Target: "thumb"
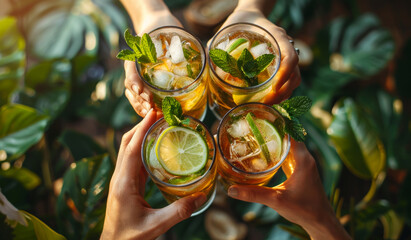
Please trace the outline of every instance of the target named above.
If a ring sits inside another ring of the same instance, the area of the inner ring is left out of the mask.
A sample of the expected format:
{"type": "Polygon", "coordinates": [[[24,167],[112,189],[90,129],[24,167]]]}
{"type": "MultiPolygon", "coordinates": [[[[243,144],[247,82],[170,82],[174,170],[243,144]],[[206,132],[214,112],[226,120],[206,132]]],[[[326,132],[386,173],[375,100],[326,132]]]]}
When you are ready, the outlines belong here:
{"type": "Polygon", "coordinates": [[[185,219],[189,218],[193,212],[201,206],[206,202],[206,196],[203,192],[199,192],[188,196],[187,196],[176,201],[160,210],[163,217],[161,220],[162,223],[158,225],[164,226],[168,229],[185,219]]]}
{"type": "Polygon", "coordinates": [[[253,202],[263,204],[272,208],[275,209],[280,206],[280,202],[283,197],[284,192],[281,189],[281,184],[274,188],[265,187],[261,186],[247,185],[235,185],[231,186],[228,190],[228,195],[233,198],[240,200],[249,202],[253,202]]]}

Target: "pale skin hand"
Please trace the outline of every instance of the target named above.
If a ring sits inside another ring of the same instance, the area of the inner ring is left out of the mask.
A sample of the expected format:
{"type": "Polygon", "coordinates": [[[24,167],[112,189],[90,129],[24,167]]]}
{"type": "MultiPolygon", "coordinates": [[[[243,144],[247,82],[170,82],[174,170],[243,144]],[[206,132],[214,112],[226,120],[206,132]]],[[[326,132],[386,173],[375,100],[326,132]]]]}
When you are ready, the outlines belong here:
{"type": "MultiPolygon", "coordinates": [[[[275,25],[266,18],[263,13],[263,10],[266,10],[268,5],[273,5],[275,1],[259,0],[239,0],[239,3],[234,11],[223,24],[222,28],[233,23],[242,22],[252,23],[260,26],[264,28],[274,36],[279,45],[281,53],[281,59],[280,68],[276,74],[274,80],[273,88],[274,90],[274,94],[268,97],[265,103],[269,105],[275,104],[287,99],[292,95],[293,90],[297,88],[301,82],[301,77],[298,65],[298,56],[293,45],[289,42],[292,38],[288,36],[284,29],[275,25]]],[[[270,6],[267,8],[271,10],[270,6]]]]}
{"type": "MultiPolygon", "coordinates": [[[[162,0],[120,0],[131,17],[136,33],[140,36],[162,26],[175,26],[182,27],[181,23],[173,16],[162,0]]],[[[144,84],[137,71],[135,63],[131,61],[125,61],[124,66],[126,77],[124,83],[126,88],[125,95],[138,115],[145,117],[147,113],[154,105],[151,92],[144,84]]]]}
{"type": "Polygon", "coordinates": [[[155,122],[157,113],[151,109],[140,123],[127,133],[123,135],[116,165],[110,184],[104,225],[101,237],[101,239],[154,239],[179,222],[191,216],[192,212],[199,207],[206,201],[206,197],[204,193],[198,193],[182,198],[167,206],[161,209],[152,209],[144,199],[145,185],[147,177],[147,173],[142,165],[141,152],[141,148],[144,136],[149,127],[155,122]]]}
{"type": "Polygon", "coordinates": [[[299,225],[305,229],[312,239],[339,239],[343,240],[351,238],[338,221],[322,187],[322,184],[318,173],[315,161],[303,143],[299,143],[292,140],[290,151],[287,158],[282,167],[288,178],[285,182],[272,188],[259,186],[236,185],[232,186],[228,189],[229,196],[244,201],[261,203],[274,209],[282,216],[290,221],[299,225]]]}

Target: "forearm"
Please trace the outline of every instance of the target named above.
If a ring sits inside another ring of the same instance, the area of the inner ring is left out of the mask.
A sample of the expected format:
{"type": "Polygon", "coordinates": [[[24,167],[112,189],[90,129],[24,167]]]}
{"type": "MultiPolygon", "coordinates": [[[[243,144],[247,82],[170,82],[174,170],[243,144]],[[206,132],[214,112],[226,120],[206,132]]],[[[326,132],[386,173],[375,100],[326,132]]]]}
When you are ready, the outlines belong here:
{"type": "Polygon", "coordinates": [[[239,0],[237,5],[236,10],[240,10],[257,11],[261,12],[266,16],[270,13],[276,2],[275,0],[239,0]]]}
{"type": "Polygon", "coordinates": [[[161,16],[171,15],[168,8],[165,3],[161,0],[120,0],[130,17],[137,33],[140,33],[142,26],[147,25],[144,21],[151,21],[154,15],[158,18],[163,17],[161,16]]]}
{"type": "Polygon", "coordinates": [[[321,240],[325,239],[336,240],[347,240],[351,239],[351,238],[340,223],[337,218],[333,215],[329,215],[321,218],[316,221],[311,222],[302,226],[307,232],[313,240],[321,240]]]}

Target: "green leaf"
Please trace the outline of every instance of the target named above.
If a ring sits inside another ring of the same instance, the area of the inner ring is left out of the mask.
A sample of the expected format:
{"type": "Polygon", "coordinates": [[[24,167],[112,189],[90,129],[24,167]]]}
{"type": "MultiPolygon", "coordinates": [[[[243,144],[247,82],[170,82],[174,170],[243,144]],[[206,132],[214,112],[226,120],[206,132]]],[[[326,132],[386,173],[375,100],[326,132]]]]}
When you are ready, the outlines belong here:
{"type": "Polygon", "coordinates": [[[364,209],[355,213],[354,218],[350,221],[354,221],[355,229],[353,239],[369,239],[373,231],[377,224],[378,219],[386,214],[390,211],[391,207],[387,200],[380,200],[368,206],[364,209]]]}
{"type": "Polygon", "coordinates": [[[381,217],[380,219],[383,225],[384,231],[384,239],[400,239],[400,237],[404,227],[404,219],[399,216],[394,210],[389,210],[386,214],[381,217]]]}
{"type": "Polygon", "coordinates": [[[224,71],[231,74],[232,76],[237,77],[243,79],[241,71],[238,68],[236,59],[234,58],[229,54],[225,51],[220,49],[213,49],[208,53],[210,53],[210,57],[216,66],[220,68],[224,71]]]}
{"type": "Polygon", "coordinates": [[[73,157],[76,162],[83,158],[92,157],[99,155],[104,153],[104,149],[91,138],[87,135],[77,132],[70,130],[65,130],[61,135],[58,140],[67,148],[68,148],[73,157]]]}
{"type": "Polygon", "coordinates": [[[140,44],[141,38],[138,36],[134,36],[130,33],[129,29],[125,29],[127,30],[124,33],[124,37],[126,42],[129,47],[135,51],[136,51],[135,46],[139,46],[140,44]]]}
{"type": "Polygon", "coordinates": [[[195,75],[194,77],[193,72],[190,64],[187,64],[186,66],[188,75],[189,77],[195,79],[195,75]]]}
{"type": "Polygon", "coordinates": [[[142,51],[143,51],[145,56],[148,58],[151,63],[155,63],[157,60],[156,54],[156,50],[154,45],[150,37],[146,32],[142,37],[140,46],[141,46],[142,51]]]}
{"type": "Polygon", "coordinates": [[[306,131],[298,119],[294,118],[290,119],[292,120],[286,119],[285,120],[286,124],[285,125],[285,131],[295,140],[299,142],[301,142],[305,141],[305,136],[307,135],[306,131]]]}
{"type": "Polygon", "coordinates": [[[74,231],[62,233],[72,239],[83,239],[90,229],[89,224],[100,222],[104,218],[104,214],[95,214],[105,203],[108,191],[109,183],[114,167],[112,162],[107,154],[84,159],[75,163],[64,175],[62,188],[57,200],[57,209],[58,223],[61,229],[74,229],[74,231]],[[83,216],[85,218],[76,218],[72,216],[83,216]],[[69,201],[73,204],[66,205],[69,201]]]}
{"type": "Polygon", "coordinates": [[[242,71],[244,75],[248,78],[253,78],[257,76],[259,74],[258,69],[259,67],[257,61],[252,60],[252,61],[245,62],[241,68],[242,71]]]}
{"type": "Polygon", "coordinates": [[[24,216],[28,223],[28,226],[24,226],[19,224],[16,227],[13,232],[14,238],[12,239],[17,240],[31,239],[52,240],[65,240],[66,238],[60,234],[56,232],[44,223],[39,219],[33,215],[27,212],[20,210],[19,212],[24,215],[24,216]]]}
{"type": "Polygon", "coordinates": [[[184,46],[183,44],[183,53],[186,60],[189,61],[194,59],[198,57],[199,55],[200,57],[200,52],[199,52],[194,49],[189,45],[185,44],[184,46]]]}
{"type": "Polygon", "coordinates": [[[59,1],[36,2],[26,9],[20,9],[26,14],[20,15],[21,27],[26,34],[28,44],[27,49],[39,57],[44,59],[65,58],[72,59],[83,50],[95,55],[98,48],[102,41],[114,49],[118,49],[118,44],[117,40],[127,25],[127,19],[118,7],[111,1],[98,1],[76,0],[71,4],[66,4],[59,1]]]}
{"type": "Polygon", "coordinates": [[[176,126],[180,124],[182,116],[182,111],[181,104],[175,99],[171,97],[165,97],[162,101],[162,109],[164,117],[164,118],[170,126],[176,126]]]}
{"type": "Polygon", "coordinates": [[[333,120],[327,132],[335,146],[339,155],[343,161],[345,165],[349,168],[351,172],[362,178],[369,179],[375,178],[384,168],[386,159],[384,147],[378,135],[369,122],[370,120],[366,117],[353,100],[349,99],[342,100],[336,104],[333,110],[333,120]]]}
{"type": "Polygon", "coordinates": [[[245,63],[255,60],[254,59],[252,55],[248,49],[246,47],[241,53],[237,61],[237,65],[238,69],[242,69],[245,63]]]}
{"type": "Polygon", "coordinates": [[[311,99],[306,96],[295,96],[280,103],[280,106],[287,112],[289,116],[295,117],[299,117],[303,115],[309,111],[312,105],[312,103],[311,99]]]}
{"type": "Polygon", "coordinates": [[[0,176],[3,176],[7,178],[11,178],[16,180],[20,182],[27,190],[32,190],[38,186],[40,185],[41,181],[40,177],[36,174],[28,169],[24,168],[10,168],[7,170],[0,170],[0,176]]]}
{"type": "Polygon", "coordinates": [[[0,106],[10,102],[12,97],[13,92],[18,88],[19,81],[22,77],[24,73],[25,59],[25,42],[18,30],[16,19],[11,17],[5,17],[0,20],[0,43],[1,41],[0,50],[0,106]]]}
{"type": "Polygon", "coordinates": [[[7,159],[12,160],[24,154],[27,150],[41,139],[48,123],[48,117],[44,115],[39,114],[36,110],[26,106],[16,104],[14,105],[5,105],[0,108],[0,149],[5,150],[7,154],[7,159]]]}
{"type": "Polygon", "coordinates": [[[124,50],[121,50],[116,57],[117,58],[122,60],[135,61],[136,57],[136,53],[130,50],[126,50],[128,49],[124,50]]]}
{"type": "Polygon", "coordinates": [[[258,68],[257,71],[258,72],[257,75],[264,71],[271,63],[274,60],[275,56],[274,54],[264,54],[255,59],[255,60],[257,63],[258,68]]]}
{"type": "Polygon", "coordinates": [[[63,60],[54,60],[50,61],[45,61],[35,65],[27,71],[25,78],[25,89],[18,91],[14,94],[14,102],[35,108],[41,112],[50,116],[50,121],[54,120],[62,112],[69,100],[71,87],[72,67],[69,61],[63,60]]]}

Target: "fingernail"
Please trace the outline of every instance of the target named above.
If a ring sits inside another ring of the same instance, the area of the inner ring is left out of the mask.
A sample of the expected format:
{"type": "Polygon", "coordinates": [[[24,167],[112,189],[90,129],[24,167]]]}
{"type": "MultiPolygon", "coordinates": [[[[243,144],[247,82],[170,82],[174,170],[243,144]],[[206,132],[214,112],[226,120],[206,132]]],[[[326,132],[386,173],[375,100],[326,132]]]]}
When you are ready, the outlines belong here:
{"type": "Polygon", "coordinates": [[[137,85],[133,85],[132,88],[133,92],[138,95],[139,93],[139,87],[138,89],[137,85]]]}
{"type": "Polygon", "coordinates": [[[228,190],[228,195],[231,197],[238,197],[239,193],[237,188],[233,187],[230,187],[228,190]]]}
{"type": "Polygon", "coordinates": [[[151,108],[151,104],[147,102],[143,102],[143,107],[146,109],[150,109],[151,108]]]}
{"type": "Polygon", "coordinates": [[[149,101],[149,98],[148,93],[147,95],[144,91],[143,94],[142,92],[140,96],[147,101],[149,101]]]}
{"type": "Polygon", "coordinates": [[[200,194],[194,202],[196,209],[197,209],[203,205],[206,200],[206,196],[204,194],[200,194]]]}

